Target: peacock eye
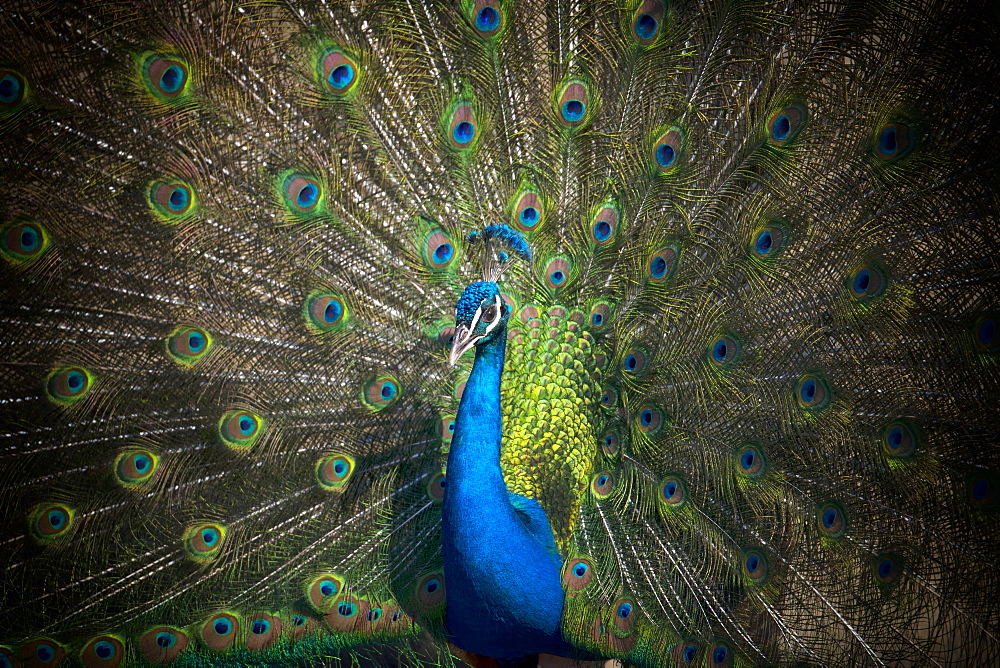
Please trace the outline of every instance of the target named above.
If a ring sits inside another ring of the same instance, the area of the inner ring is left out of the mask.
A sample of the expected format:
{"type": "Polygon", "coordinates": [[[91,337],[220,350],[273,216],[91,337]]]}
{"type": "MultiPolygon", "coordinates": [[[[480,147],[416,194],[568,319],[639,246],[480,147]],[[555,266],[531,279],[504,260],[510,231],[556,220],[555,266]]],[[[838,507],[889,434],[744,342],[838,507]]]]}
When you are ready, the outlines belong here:
{"type": "Polygon", "coordinates": [[[497,309],[494,304],[490,304],[484,308],[482,314],[482,320],[485,322],[492,322],[496,319],[497,315],[497,309]]]}

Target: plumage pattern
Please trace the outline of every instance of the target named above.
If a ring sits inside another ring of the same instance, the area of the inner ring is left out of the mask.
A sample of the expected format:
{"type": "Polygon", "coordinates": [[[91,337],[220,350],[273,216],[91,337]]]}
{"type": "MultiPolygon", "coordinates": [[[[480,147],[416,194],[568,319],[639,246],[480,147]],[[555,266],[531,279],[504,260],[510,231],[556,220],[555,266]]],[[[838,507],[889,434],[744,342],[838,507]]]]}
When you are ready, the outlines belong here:
{"type": "MultiPolygon", "coordinates": [[[[448,367],[456,301],[490,261],[469,233],[501,222],[526,235],[532,258],[515,260],[500,285],[511,313],[500,399],[504,423],[501,467],[508,490],[542,505],[562,561],[562,637],[584,653],[637,665],[985,665],[1000,658],[1000,566],[996,553],[1000,483],[997,75],[997,14],[970,1],[594,1],[288,0],[40,3],[14,0],[0,9],[0,425],[0,565],[4,572],[0,665],[298,665],[337,655],[403,665],[450,664],[441,527],[448,455],[471,355],[448,367]]],[[[520,501],[526,527],[538,516],[520,501]]]]}

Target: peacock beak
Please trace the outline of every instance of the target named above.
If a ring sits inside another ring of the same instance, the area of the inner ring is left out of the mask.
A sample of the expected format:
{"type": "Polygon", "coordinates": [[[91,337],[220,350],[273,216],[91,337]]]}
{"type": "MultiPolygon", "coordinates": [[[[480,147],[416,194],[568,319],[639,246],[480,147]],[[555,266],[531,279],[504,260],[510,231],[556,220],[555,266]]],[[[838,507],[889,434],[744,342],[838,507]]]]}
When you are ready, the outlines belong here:
{"type": "Polygon", "coordinates": [[[477,342],[484,337],[481,335],[473,335],[467,324],[457,324],[449,357],[449,364],[454,367],[463,354],[474,347],[477,342]]]}

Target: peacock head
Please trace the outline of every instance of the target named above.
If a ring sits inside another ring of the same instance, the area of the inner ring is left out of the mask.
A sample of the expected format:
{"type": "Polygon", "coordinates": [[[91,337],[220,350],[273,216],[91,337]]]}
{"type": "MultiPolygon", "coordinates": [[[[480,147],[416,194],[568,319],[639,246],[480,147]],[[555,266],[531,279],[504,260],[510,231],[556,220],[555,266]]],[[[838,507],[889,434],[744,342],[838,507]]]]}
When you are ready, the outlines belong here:
{"type": "Polygon", "coordinates": [[[505,325],[510,315],[510,308],[504,301],[495,281],[481,281],[470,284],[466,287],[456,306],[456,328],[449,361],[453,367],[463,354],[478,345],[484,345],[492,341],[498,336],[505,336],[506,329],[505,325]]]}

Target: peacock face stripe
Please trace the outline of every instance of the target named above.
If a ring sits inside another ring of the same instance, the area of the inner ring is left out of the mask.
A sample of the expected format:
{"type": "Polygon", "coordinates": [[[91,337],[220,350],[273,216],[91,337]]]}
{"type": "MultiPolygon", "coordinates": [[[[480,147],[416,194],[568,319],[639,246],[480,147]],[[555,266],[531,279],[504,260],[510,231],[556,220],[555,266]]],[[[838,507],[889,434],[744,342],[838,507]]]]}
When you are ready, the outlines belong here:
{"type": "Polygon", "coordinates": [[[359,71],[356,62],[336,47],[328,48],[321,56],[318,69],[320,80],[323,84],[326,91],[338,95],[343,95],[353,90],[359,79],[359,71]]]}
{"type": "Polygon", "coordinates": [[[45,253],[50,246],[51,241],[44,227],[36,222],[27,222],[15,219],[4,226],[0,232],[0,253],[11,264],[15,266],[26,266],[31,264],[45,253]]]}
{"type": "Polygon", "coordinates": [[[0,68],[0,114],[7,114],[21,106],[24,101],[26,96],[27,88],[25,80],[21,74],[13,70],[5,69],[0,68]]]}
{"type": "Polygon", "coordinates": [[[153,664],[163,664],[172,662],[187,648],[189,641],[188,635],[176,627],[166,626],[157,626],[146,631],[139,640],[139,649],[145,660],[153,664]]]}
{"type": "Polygon", "coordinates": [[[144,60],[142,66],[142,74],[145,85],[150,94],[155,98],[165,102],[172,102],[187,95],[189,83],[189,71],[187,63],[182,59],[176,56],[160,54],[150,54],[144,60]]]}
{"type": "Polygon", "coordinates": [[[81,651],[80,657],[85,668],[116,668],[125,659],[125,649],[123,641],[118,636],[102,635],[89,639],[81,651]]]}

